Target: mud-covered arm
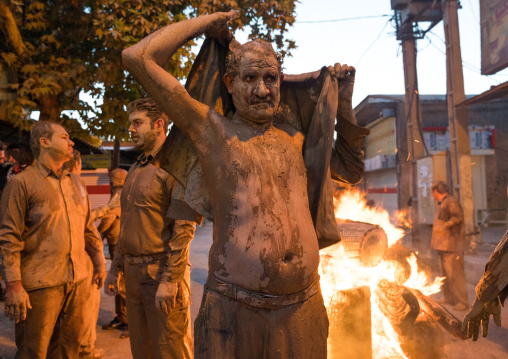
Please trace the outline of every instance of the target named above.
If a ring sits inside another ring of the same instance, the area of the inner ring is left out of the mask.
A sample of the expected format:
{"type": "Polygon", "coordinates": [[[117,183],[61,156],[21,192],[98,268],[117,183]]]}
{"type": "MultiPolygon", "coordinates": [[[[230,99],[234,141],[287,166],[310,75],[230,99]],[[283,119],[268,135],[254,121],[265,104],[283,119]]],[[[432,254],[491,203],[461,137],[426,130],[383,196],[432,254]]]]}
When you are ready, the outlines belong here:
{"type": "Polygon", "coordinates": [[[103,251],[103,243],[101,238],[98,232],[93,223],[93,219],[91,215],[90,203],[87,195],[87,206],[88,211],[87,220],[85,228],[85,250],[91,259],[94,266],[94,271],[97,270],[105,273],[105,259],[103,251]]]}
{"type": "Polygon", "coordinates": [[[356,184],[362,179],[364,172],[364,155],[365,137],[369,134],[369,130],[359,126],[358,127],[353,107],[352,100],[355,79],[356,69],[351,66],[336,64],[334,68],[338,82],[338,88],[339,96],[335,127],[336,135],[336,140],[333,147],[330,165],[331,175],[333,180],[352,184],[356,184]]]}
{"type": "MultiPolygon", "coordinates": [[[[118,244],[115,248],[113,259],[110,268],[109,273],[114,273],[112,274],[118,275],[118,273],[123,273],[123,269],[124,257],[120,250],[118,244]]],[[[118,239],[121,240],[121,239],[122,238],[118,239]]]]}
{"type": "Polygon", "coordinates": [[[507,231],[490,257],[485,267],[485,270],[483,275],[476,287],[476,297],[482,302],[486,304],[493,300],[505,290],[508,284],[508,233],[507,231]]]}
{"type": "Polygon", "coordinates": [[[100,223],[97,229],[99,233],[102,233],[108,230],[112,225],[115,221],[117,217],[116,213],[112,213],[110,212],[102,218],[100,223]]]}
{"type": "Polygon", "coordinates": [[[196,227],[196,223],[192,221],[179,220],[175,220],[174,223],[172,234],[169,244],[169,249],[164,269],[162,273],[161,281],[176,283],[181,282],[184,278],[185,271],[188,263],[190,243],[194,237],[196,227]]]}
{"type": "Polygon", "coordinates": [[[180,129],[192,138],[203,131],[207,120],[208,107],[192,98],[176,78],[167,72],[164,67],[180,47],[189,40],[218,28],[227,29],[227,22],[236,16],[236,11],[227,13],[216,13],[209,15],[203,15],[196,18],[171,24],[154,32],[135,45],[126,49],[122,53],[123,63],[125,67],[143,87],[159,106],[180,129]]]}
{"type": "Polygon", "coordinates": [[[20,260],[21,256],[21,252],[24,248],[25,244],[22,238],[22,234],[25,229],[25,221],[27,210],[27,206],[26,189],[23,183],[14,178],[7,183],[7,184],[2,194],[0,202],[0,253],[3,263],[6,282],[21,281],[20,260]]]}
{"type": "Polygon", "coordinates": [[[358,183],[362,178],[364,174],[364,155],[365,137],[369,134],[369,130],[362,127],[358,126],[354,122],[338,118],[335,127],[337,137],[332,152],[330,163],[330,167],[332,179],[336,181],[352,184],[358,183]]]}
{"type": "Polygon", "coordinates": [[[448,214],[449,218],[444,224],[444,226],[448,228],[461,224],[464,220],[463,213],[462,209],[459,203],[455,200],[449,199],[446,204],[446,208],[445,209],[448,214]]]}

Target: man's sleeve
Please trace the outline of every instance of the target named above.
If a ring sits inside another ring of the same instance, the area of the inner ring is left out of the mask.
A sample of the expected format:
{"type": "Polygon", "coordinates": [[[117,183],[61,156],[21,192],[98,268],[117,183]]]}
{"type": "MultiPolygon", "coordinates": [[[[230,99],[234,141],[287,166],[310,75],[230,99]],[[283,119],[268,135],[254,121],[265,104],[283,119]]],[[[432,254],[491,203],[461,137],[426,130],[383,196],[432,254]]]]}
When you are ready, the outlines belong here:
{"type": "Polygon", "coordinates": [[[491,255],[485,267],[485,270],[482,278],[476,287],[476,295],[478,299],[484,303],[488,303],[494,299],[504,290],[508,284],[508,231],[507,231],[494,251],[491,255]]]}
{"type": "Polygon", "coordinates": [[[184,279],[184,275],[188,262],[190,242],[192,241],[196,227],[196,222],[201,223],[202,217],[190,208],[184,200],[185,191],[182,185],[174,179],[170,179],[168,184],[171,188],[171,202],[166,216],[174,220],[173,224],[172,235],[169,241],[169,250],[167,256],[167,260],[162,275],[162,280],[170,282],[179,282],[184,279]]]}
{"type": "Polygon", "coordinates": [[[171,219],[178,220],[191,221],[200,224],[202,223],[203,217],[192,209],[185,200],[185,189],[179,182],[172,178],[168,182],[172,182],[168,185],[171,189],[171,200],[170,205],[167,212],[166,217],[171,219]]]}
{"type": "Polygon", "coordinates": [[[85,227],[85,249],[87,253],[91,259],[94,266],[105,265],[105,259],[103,251],[103,243],[101,238],[98,232],[93,223],[93,219],[91,215],[90,204],[89,198],[87,194],[87,221],[85,227]]]}
{"type": "Polygon", "coordinates": [[[99,207],[92,210],[91,211],[90,216],[93,223],[94,221],[102,218],[110,214],[111,209],[110,209],[109,205],[104,205],[106,206],[99,207]]]}
{"type": "Polygon", "coordinates": [[[464,220],[464,217],[462,209],[458,201],[454,199],[450,198],[447,202],[447,213],[448,211],[449,218],[446,222],[446,226],[450,227],[461,224],[464,220]]]}
{"type": "Polygon", "coordinates": [[[0,202],[0,216],[1,220],[0,229],[0,252],[2,259],[5,272],[5,281],[9,282],[21,280],[20,262],[21,252],[24,248],[25,242],[21,239],[25,228],[25,218],[27,210],[27,195],[24,184],[15,177],[7,183],[2,194],[0,202]]]}
{"type": "Polygon", "coordinates": [[[362,179],[364,172],[364,157],[365,137],[369,134],[369,130],[359,126],[349,120],[339,118],[335,128],[337,136],[332,152],[330,163],[331,176],[333,180],[351,184],[356,184],[362,179]]]}
{"type": "Polygon", "coordinates": [[[108,213],[106,216],[102,217],[101,221],[97,229],[99,233],[102,233],[108,230],[112,225],[115,221],[117,217],[116,213],[112,212],[113,213],[108,213]]]}
{"type": "Polygon", "coordinates": [[[188,261],[190,244],[195,235],[196,223],[192,221],[176,220],[173,227],[172,236],[169,243],[169,249],[167,261],[162,275],[162,280],[165,281],[177,283],[183,280],[188,261]]]}

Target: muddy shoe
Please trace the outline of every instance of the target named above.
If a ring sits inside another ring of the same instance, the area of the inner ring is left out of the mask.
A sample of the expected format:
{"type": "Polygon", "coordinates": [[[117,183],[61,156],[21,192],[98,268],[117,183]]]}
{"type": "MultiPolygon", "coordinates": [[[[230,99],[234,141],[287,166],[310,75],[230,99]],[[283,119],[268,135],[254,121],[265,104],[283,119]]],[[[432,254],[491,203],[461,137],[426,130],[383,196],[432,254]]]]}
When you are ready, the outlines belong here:
{"type": "Polygon", "coordinates": [[[129,338],[129,332],[127,328],[120,336],[120,339],[125,339],[129,338]]]}
{"type": "Polygon", "coordinates": [[[82,352],[81,352],[79,356],[80,359],[98,359],[104,357],[105,353],[105,351],[101,349],[95,349],[91,352],[86,353],[82,352]]]}
{"type": "Polygon", "coordinates": [[[120,321],[119,321],[117,317],[115,317],[111,322],[102,326],[102,329],[105,330],[110,330],[117,329],[122,330],[127,328],[127,324],[120,321]]]}

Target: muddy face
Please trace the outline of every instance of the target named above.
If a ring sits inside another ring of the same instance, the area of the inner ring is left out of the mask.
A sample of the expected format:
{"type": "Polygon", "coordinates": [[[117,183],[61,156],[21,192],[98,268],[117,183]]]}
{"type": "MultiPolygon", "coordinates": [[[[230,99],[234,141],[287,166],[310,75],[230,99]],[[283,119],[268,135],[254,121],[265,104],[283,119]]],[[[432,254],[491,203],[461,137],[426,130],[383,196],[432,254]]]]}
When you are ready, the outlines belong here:
{"type": "Polygon", "coordinates": [[[151,120],[147,115],[145,111],[135,111],[129,114],[129,119],[130,125],[128,129],[130,133],[136,149],[145,152],[150,152],[154,147],[156,142],[157,136],[158,131],[155,129],[151,120]]]}
{"type": "Polygon", "coordinates": [[[59,160],[62,159],[69,159],[73,158],[73,146],[74,144],[66,130],[62,126],[58,125],[53,125],[54,131],[50,139],[45,139],[41,144],[41,145],[50,151],[53,155],[53,156],[59,160]]]}
{"type": "Polygon", "coordinates": [[[237,114],[242,120],[256,124],[262,124],[271,122],[277,110],[280,99],[280,84],[281,76],[278,70],[278,62],[274,55],[265,51],[247,51],[242,57],[239,65],[237,74],[233,77],[227,74],[225,79],[229,91],[232,95],[237,114]]]}

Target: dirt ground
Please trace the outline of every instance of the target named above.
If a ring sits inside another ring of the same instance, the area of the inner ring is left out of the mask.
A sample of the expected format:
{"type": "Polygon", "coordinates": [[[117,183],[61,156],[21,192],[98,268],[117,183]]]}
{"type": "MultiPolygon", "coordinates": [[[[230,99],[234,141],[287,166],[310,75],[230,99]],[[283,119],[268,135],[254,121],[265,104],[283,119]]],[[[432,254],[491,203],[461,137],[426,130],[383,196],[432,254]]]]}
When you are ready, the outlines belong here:
{"type": "MultiPolygon", "coordinates": [[[[480,339],[476,342],[468,341],[462,341],[453,337],[444,331],[443,335],[447,343],[445,349],[446,359],[481,359],[508,358],[508,308],[503,308],[502,319],[502,327],[498,328],[492,322],[489,329],[489,337],[480,339]]],[[[212,231],[213,227],[211,223],[206,223],[197,230],[195,238],[191,245],[190,259],[192,264],[191,273],[192,304],[191,309],[192,321],[197,316],[203,291],[203,285],[206,280],[208,264],[208,251],[212,242],[212,231]]],[[[116,359],[125,359],[132,358],[128,339],[119,339],[121,332],[116,330],[110,331],[101,330],[101,326],[109,322],[114,317],[114,302],[112,297],[108,297],[101,290],[101,304],[97,329],[97,347],[106,350],[105,358],[116,359]]],[[[1,314],[0,319],[0,355],[7,359],[13,358],[16,350],[14,342],[14,325],[1,314]]],[[[466,312],[456,312],[450,307],[446,308],[460,320],[466,312]]],[[[474,298],[474,285],[468,284],[470,298],[474,298]]],[[[4,303],[0,301],[0,313],[4,313],[4,303]]]]}

